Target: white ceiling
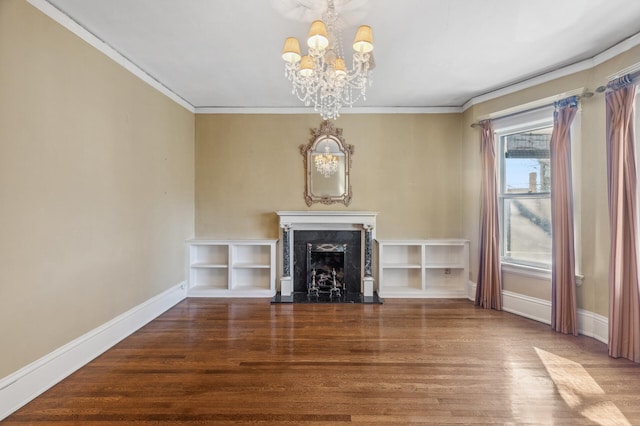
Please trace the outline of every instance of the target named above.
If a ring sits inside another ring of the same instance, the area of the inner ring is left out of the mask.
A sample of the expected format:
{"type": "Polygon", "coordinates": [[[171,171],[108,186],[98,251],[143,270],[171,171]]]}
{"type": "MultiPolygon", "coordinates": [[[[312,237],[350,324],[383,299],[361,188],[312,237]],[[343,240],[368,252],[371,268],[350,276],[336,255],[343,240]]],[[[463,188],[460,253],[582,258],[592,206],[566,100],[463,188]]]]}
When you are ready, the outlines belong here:
{"type": "MultiPolygon", "coordinates": [[[[360,23],[370,24],[374,31],[376,66],[366,100],[357,105],[365,107],[458,107],[475,97],[593,57],[640,32],[640,1],[609,0],[336,0],[336,8],[349,23],[342,32],[346,51],[360,23]]],[[[196,108],[301,108],[301,103],[291,93],[291,85],[284,76],[284,65],[280,55],[284,39],[291,35],[305,40],[309,24],[299,19],[303,12],[316,4],[323,8],[326,0],[47,0],[51,4],[180,97],[196,108]],[[285,11],[290,11],[297,19],[285,18],[285,11]]]]}

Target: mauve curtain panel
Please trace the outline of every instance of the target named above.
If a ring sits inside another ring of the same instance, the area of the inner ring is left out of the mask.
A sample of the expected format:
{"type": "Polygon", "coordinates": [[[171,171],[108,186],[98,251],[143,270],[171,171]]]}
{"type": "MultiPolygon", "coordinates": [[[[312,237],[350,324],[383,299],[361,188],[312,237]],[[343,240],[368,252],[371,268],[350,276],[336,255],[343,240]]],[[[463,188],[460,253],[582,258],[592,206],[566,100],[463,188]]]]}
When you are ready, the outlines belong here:
{"type": "Polygon", "coordinates": [[[489,309],[502,310],[501,292],[502,288],[501,279],[499,244],[500,239],[497,192],[496,163],[494,132],[490,121],[482,121],[481,126],[481,153],[482,169],[481,192],[480,236],[479,245],[479,266],[475,301],[475,305],[489,309]]]}
{"type": "Polygon", "coordinates": [[[608,191],[611,239],[610,248],[609,284],[610,288],[609,325],[609,355],[616,358],[621,357],[640,363],[640,304],[637,257],[636,226],[636,176],[634,134],[634,108],[636,85],[630,84],[606,94],[607,158],[608,191]]]}
{"type": "Polygon", "coordinates": [[[551,326],[553,330],[566,334],[578,335],[575,283],[575,267],[574,234],[571,158],[571,143],[570,128],[577,111],[577,100],[575,97],[557,103],[554,115],[554,125],[550,141],[551,165],[551,187],[552,257],[552,307],[551,326]]]}

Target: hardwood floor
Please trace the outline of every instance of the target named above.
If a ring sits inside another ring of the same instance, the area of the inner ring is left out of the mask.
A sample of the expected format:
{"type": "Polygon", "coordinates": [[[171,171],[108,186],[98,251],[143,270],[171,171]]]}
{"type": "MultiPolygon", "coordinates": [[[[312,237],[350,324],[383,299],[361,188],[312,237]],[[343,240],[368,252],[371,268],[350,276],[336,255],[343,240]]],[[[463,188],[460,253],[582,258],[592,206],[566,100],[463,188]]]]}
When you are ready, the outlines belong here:
{"type": "Polygon", "coordinates": [[[467,300],[385,300],[385,305],[271,305],[265,300],[189,299],[185,300],[5,420],[6,425],[23,424],[217,424],[337,424],[349,422],[363,424],[571,424],[640,424],[640,366],[626,360],[608,358],[605,345],[588,337],[573,337],[555,333],[546,325],[506,313],[476,308],[467,300]]]}

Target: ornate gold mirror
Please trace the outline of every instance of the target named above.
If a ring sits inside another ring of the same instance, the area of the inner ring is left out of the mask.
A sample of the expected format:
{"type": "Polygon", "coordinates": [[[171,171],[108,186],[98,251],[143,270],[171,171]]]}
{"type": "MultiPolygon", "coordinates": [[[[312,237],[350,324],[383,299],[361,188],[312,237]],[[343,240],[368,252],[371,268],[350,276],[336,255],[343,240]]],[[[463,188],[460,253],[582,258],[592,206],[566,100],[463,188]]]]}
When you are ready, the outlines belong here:
{"type": "Polygon", "coordinates": [[[353,153],[353,145],[345,144],[341,129],[336,128],[332,121],[326,119],[318,129],[311,129],[311,137],[308,145],[300,145],[300,151],[304,158],[305,174],[305,200],[308,207],[317,202],[325,204],[342,203],[347,207],[352,199],[350,179],[351,157],[353,153]]]}

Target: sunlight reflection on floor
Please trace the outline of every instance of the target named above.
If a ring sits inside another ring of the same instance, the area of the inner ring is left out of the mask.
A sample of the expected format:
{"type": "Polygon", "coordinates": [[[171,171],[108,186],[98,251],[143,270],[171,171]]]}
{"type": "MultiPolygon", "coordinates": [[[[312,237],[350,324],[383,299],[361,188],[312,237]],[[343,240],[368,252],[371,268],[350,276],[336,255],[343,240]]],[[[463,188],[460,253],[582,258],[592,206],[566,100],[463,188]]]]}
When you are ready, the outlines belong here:
{"type": "Polygon", "coordinates": [[[580,364],[535,347],[536,351],[564,401],[570,407],[577,410],[588,419],[601,425],[631,425],[627,419],[613,402],[607,399],[604,391],[584,368],[580,364]]]}

